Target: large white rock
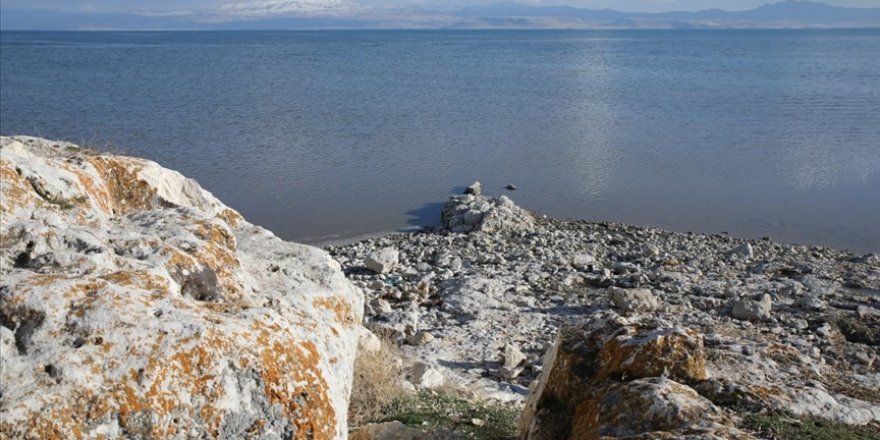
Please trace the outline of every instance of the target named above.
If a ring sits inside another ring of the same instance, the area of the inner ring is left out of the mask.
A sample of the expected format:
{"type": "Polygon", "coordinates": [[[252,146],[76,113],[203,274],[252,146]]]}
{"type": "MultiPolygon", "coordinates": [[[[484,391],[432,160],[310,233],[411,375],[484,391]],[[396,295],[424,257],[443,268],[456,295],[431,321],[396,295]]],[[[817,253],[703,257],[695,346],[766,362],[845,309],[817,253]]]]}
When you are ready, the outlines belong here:
{"type": "Polygon", "coordinates": [[[266,230],[250,224],[192,180],[147,160],[91,153],[69,144],[21,137],[0,139],[0,234],[3,240],[0,249],[0,347],[3,353],[0,368],[0,433],[7,438],[344,438],[347,432],[347,405],[363,307],[362,297],[327,253],[315,248],[283,241],[266,230]]]}
{"type": "Polygon", "coordinates": [[[421,388],[430,389],[437,388],[443,385],[445,381],[445,379],[441,371],[429,364],[421,362],[418,362],[410,367],[410,379],[413,384],[421,388]]]}
{"type": "Polygon", "coordinates": [[[608,288],[609,296],[615,307],[625,312],[642,311],[652,311],[659,307],[659,302],[653,294],[651,290],[646,288],[640,288],[626,289],[612,286],[608,288]]]}
{"type": "Polygon", "coordinates": [[[393,248],[384,248],[372,253],[366,257],[365,262],[366,267],[373,272],[381,274],[391,272],[396,267],[399,262],[399,251],[393,248]]]}
{"type": "Polygon", "coordinates": [[[732,311],[732,316],[737,319],[744,320],[765,320],[771,317],[772,300],[769,294],[763,294],[760,300],[756,301],[748,298],[741,300],[734,304],[732,311]]]}

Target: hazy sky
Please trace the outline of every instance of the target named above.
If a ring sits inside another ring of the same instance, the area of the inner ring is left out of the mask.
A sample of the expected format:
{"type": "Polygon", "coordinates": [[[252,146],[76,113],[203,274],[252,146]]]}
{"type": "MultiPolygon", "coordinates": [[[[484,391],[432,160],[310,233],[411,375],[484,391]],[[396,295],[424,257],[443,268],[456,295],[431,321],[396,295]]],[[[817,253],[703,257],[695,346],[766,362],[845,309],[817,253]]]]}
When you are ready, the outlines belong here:
{"type": "MultiPolygon", "coordinates": [[[[497,3],[505,0],[302,0],[157,0],[147,1],[125,0],[0,0],[0,7],[8,9],[39,9],[90,12],[157,12],[214,11],[223,10],[227,12],[236,11],[252,12],[257,11],[269,15],[275,12],[283,13],[298,10],[340,10],[358,6],[367,7],[411,5],[481,5],[497,3]]],[[[649,12],[709,9],[716,8],[731,10],[749,9],[774,0],[519,0],[520,3],[551,5],[567,5],[588,8],[607,8],[625,11],[638,11],[649,12]]],[[[825,3],[843,6],[868,7],[880,7],[880,0],[824,0],[825,3]]]]}

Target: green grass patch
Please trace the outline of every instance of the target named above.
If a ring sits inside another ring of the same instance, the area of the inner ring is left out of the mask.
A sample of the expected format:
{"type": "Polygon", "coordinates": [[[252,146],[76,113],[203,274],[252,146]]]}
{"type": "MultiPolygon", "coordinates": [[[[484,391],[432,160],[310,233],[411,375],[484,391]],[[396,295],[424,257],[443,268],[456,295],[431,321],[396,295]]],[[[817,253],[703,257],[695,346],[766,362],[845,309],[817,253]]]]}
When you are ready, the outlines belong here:
{"type": "Polygon", "coordinates": [[[876,426],[855,426],[840,424],[822,420],[812,419],[799,419],[783,414],[749,414],[743,417],[743,427],[756,432],[771,440],[875,440],[880,438],[880,429],[876,426]]]}
{"type": "Polygon", "coordinates": [[[520,412],[519,408],[506,406],[497,403],[473,401],[457,396],[451,391],[421,391],[416,394],[404,397],[395,402],[385,420],[388,421],[397,420],[409,426],[432,432],[438,431],[455,432],[477,440],[492,440],[511,439],[515,437],[517,420],[520,412]]]}

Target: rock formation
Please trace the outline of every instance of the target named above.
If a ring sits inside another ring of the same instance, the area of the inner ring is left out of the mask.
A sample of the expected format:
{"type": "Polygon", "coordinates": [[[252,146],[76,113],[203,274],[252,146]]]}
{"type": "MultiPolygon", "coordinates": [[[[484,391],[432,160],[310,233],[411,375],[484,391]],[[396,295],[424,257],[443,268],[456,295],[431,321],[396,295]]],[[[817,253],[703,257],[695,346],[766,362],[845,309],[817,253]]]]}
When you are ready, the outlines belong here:
{"type": "Polygon", "coordinates": [[[268,231],[248,223],[192,180],[146,160],[97,153],[65,143],[22,137],[0,139],[0,174],[2,181],[0,264],[0,352],[0,432],[4,438],[194,438],[329,439],[345,437],[347,405],[363,307],[362,294],[345,279],[338,264],[321,250],[280,240],[268,231]]]}
{"type": "Polygon", "coordinates": [[[542,375],[533,386],[520,422],[520,433],[523,440],[597,439],[645,436],[649,438],[678,438],[687,435],[691,438],[752,438],[735,428],[729,416],[686,384],[694,384],[707,378],[705,352],[702,336],[695,330],[671,326],[658,319],[626,319],[613,312],[600,312],[580,324],[562,327],[554,348],[547,354],[542,375]]]}

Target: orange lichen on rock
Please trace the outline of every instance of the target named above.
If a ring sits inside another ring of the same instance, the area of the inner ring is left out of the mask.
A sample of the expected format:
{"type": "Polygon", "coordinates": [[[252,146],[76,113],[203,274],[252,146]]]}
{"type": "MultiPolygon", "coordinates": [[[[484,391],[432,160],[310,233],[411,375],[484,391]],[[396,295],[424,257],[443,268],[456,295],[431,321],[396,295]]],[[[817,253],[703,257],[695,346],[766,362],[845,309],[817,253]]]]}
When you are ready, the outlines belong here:
{"type": "Polygon", "coordinates": [[[334,315],[337,322],[347,326],[358,324],[356,317],[353,314],[349,303],[339,298],[331,297],[321,297],[315,299],[313,302],[316,307],[331,311],[334,315]]]}
{"type": "Polygon", "coordinates": [[[5,217],[15,209],[33,207],[44,204],[42,200],[36,193],[28,181],[16,171],[14,164],[6,160],[0,160],[0,212],[5,217]]]}
{"type": "Polygon", "coordinates": [[[244,222],[244,218],[237,212],[229,208],[225,208],[217,216],[233,229],[237,228],[244,222]]]}
{"type": "Polygon", "coordinates": [[[103,181],[98,181],[82,169],[66,163],[61,165],[76,176],[79,183],[85,195],[86,195],[97,204],[96,208],[106,214],[112,214],[113,210],[112,199],[103,181]]]}
{"type": "Polygon", "coordinates": [[[523,440],[562,440],[635,437],[645,435],[649,438],[672,438],[687,433],[725,431],[730,423],[714,405],[688,386],[706,379],[706,356],[702,335],[691,329],[668,327],[661,320],[645,317],[624,318],[611,311],[597,313],[582,323],[561,328],[555,347],[547,357],[542,375],[531,393],[520,421],[520,435],[523,440]]]}
{"type": "Polygon", "coordinates": [[[0,399],[0,438],[258,438],[335,439],[345,437],[347,406],[363,299],[324,251],[287,243],[249,223],[191,180],[145,160],[86,153],[68,144],[29,138],[0,138],[2,211],[0,254],[3,285],[0,289],[0,345],[3,351],[0,379],[5,386],[0,399]],[[285,276],[266,276],[266,266],[282,268],[285,276]]]}
{"type": "Polygon", "coordinates": [[[594,376],[594,380],[602,381],[612,376],[635,379],[643,377],[656,377],[664,374],[679,380],[692,381],[702,380],[707,377],[705,354],[702,335],[692,329],[668,329],[654,332],[644,336],[638,336],[632,339],[617,337],[608,340],[600,349],[601,368],[594,376]]]}
{"type": "Polygon", "coordinates": [[[119,157],[103,156],[87,156],[86,160],[98,171],[106,187],[113,206],[112,213],[122,214],[134,211],[149,209],[155,207],[157,202],[156,189],[152,187],[145,181],[138,178],[137,174],[141,167],[134,159],[119,157]]]}
{"type": "Polygon", "coordinates": [[[273,404],[280,405],[295,427],[295,438],[322,440],[335,438],[336,426],[325,421],[336,419],[335,411],[328,396],[328,385],[321,371],[319,355],[314,344],[308,341],[283,343],[257,320],[255,327],[258,333],[257,341],[262,350],[260,361],[261,374],[265,385],[265,393],[273,404]]]}

